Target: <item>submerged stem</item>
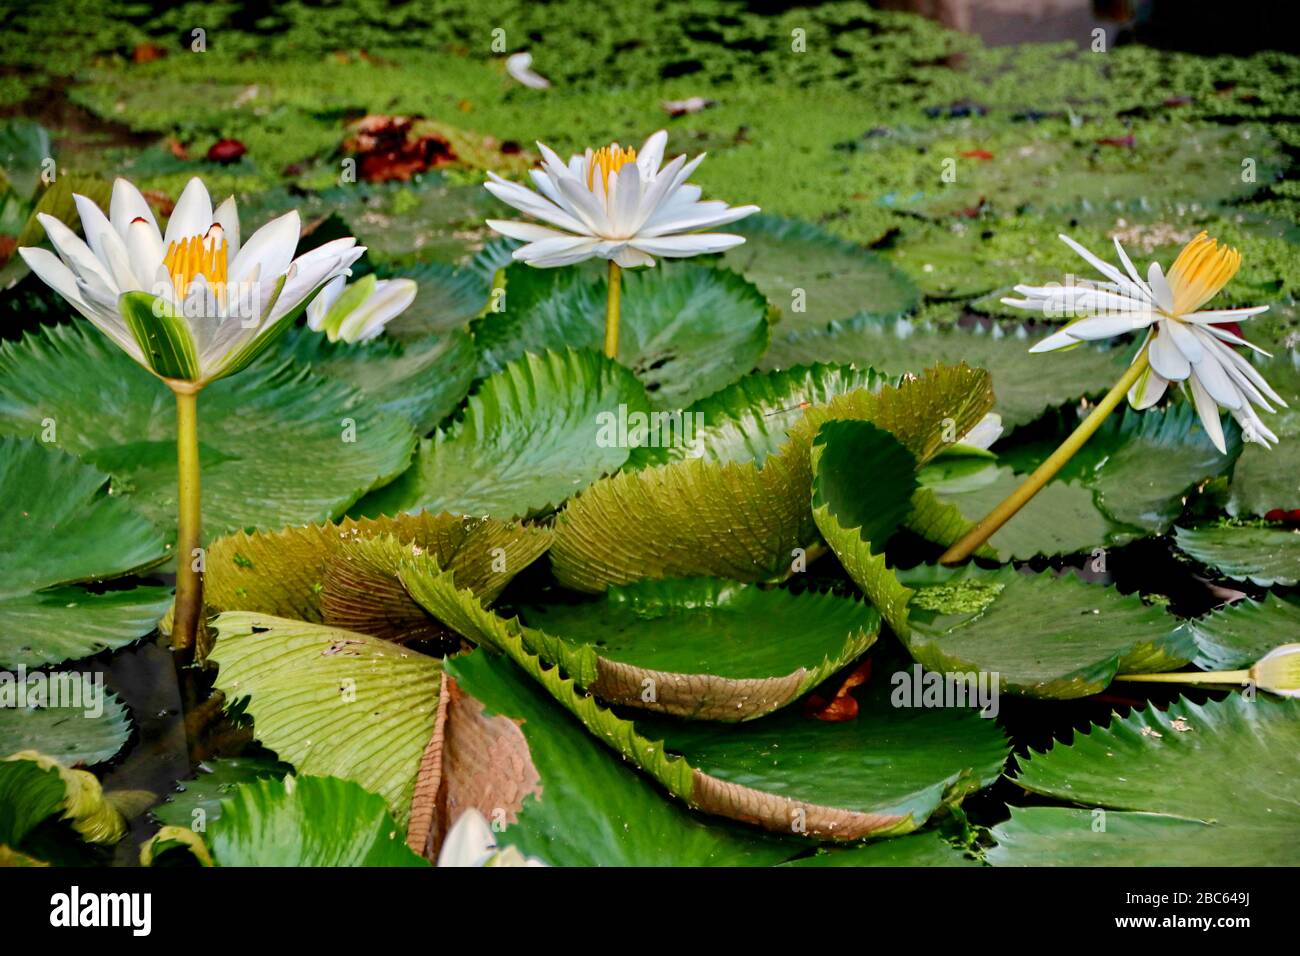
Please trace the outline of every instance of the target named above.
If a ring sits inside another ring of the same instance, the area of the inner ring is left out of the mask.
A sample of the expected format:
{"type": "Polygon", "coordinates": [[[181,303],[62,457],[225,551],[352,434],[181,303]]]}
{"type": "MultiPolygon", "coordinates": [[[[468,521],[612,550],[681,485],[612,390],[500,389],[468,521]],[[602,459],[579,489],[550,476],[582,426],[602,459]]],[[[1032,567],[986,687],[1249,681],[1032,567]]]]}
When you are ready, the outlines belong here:
{"type": "Polygon", "coordinates": [[[196,568],[196,549],[201,549],[201,517],[200,472],[197,421],[198,388],[189,383],[169,383],[175,393],[177,405],[178,520],[176,594],[171,646],[176,649],[187,650],[194,648],[203,608],[203,589],[202,572],[196,568]]]}
{"type": "Polygon", "coordinates": [[[611,359],[617,359],[619,338],[620,305],[621,295],[621,268],[611,259],[609,263],[607,307],[604,346],[604,354],[611,359]]]}
{"type": "Polygon", "coordinates": [[[972,529],[940,557],[940,564],[951,565],[963,561],[982,545],[1037,494],[1092,436],[1106,418],[1123,399],[1127,392],[1149,367],[1149,355],[1145,348],[1121,378],[1068,438],[1010,495],[999,504],[972,529]]]}

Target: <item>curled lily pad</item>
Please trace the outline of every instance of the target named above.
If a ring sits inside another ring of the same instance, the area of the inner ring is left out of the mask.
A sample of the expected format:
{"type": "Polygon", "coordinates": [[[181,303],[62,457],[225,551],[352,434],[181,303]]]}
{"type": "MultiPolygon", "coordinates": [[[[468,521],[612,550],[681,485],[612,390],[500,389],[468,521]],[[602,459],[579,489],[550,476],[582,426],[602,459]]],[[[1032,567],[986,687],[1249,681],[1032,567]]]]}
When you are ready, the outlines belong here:
{"type": "Polygon", "coordinates": [[[807,718],[790,708],[766,718],[724,728],[703,723],[650,718],[632,723],[601,705],[559,667],[549,666],[530,649],[519,627],[485,609],[470,592],[458,590],[451,575],[412,562],[412,574],[404,577],[414,596],[436,616],[481,646],[474,654],[500,653],[493,666],[522,668],[599,739],[692,808],[761,826],[773,832],[842,840],[906,833],[915,829],[946,800],[954,800],[998,777],[1007,752],[1005,740],[995,724],[963,709],[914,710],[892,706],[885,683],[876,681],[863,707],[869,714],[853,721],[833,723],[807,718]],[[654,741],[661,734],[668,744],[654,741]]]}
{"type": "Polygon", "coordinates": [[[1196,644],[1180,623],[1163,609],[1102,585],[1085,583],[1073,574],[1024,574],[1008,567],[991,573],[968,569],[943,583],[917,589],[911,601],[911,629],[903,640],[914,658],[930,670],[960,676],[988,675],[1004,692],[1038,698],[1065,699],[1087,696],[1104,690],[1116,673],[1143,673],[1175,669],[1196,656],[1196,644]]]}
{"type": "MultiPolygon", "coordinates": [[[[458,684],[494,720],[509,720],[526,741],[530,764],[538,776],[538,786],[521,800],[515,817],[498,837],[498,842],[556,866],[770,865],[789,858],[797,848],[784,841],[713,818],[707,818],[666,797],[655,781],[593,737],[580,715],[568,710],[523,669],[481,650],[449,660],[446,665],[458,684]]],[[[479,779],[488,775],[480,768],[500,769],[494,760],[471,763],[479,779]]]]}
{"type": "Polygon", "coordinates": [[[911,511],[916,486],[916,458],[890,433],[868,421],[832,419],[823,424],[812,446],[812,508],[819,530],[852,579],[862,589],[896,633],[907,633],[907,604],[912,592],[899,582],[886,563],[883,551],[885,541],[895,532],[911,511]]]}
{"type": "Polygon", "coordinates": [[[121,813],[106,796],[97,778],[86,770],[69,769],[51,757],[32,750],[27,750],[0,757],[0,843],[21,851],[25,838],[42,822],[51,818],[65,820],[87,843],[113,845],[126,834],[126,823],[121,813]]]}
{"type": "Polygon", "coordinates": [[[1200,706],[1182,698],[1163,711],[1151,706],[1075,737],[1071,745],[1059,743],[1043,754],[1031,753],[1014,782],[1026,790],[1080,806],[1084,809],[1047,806],[1013,808],[1011,819],[992,830],[998,845],[986,854],[993,865],[1180,866],[1296,866],[1300,858],[1294,835],[1300,825],[1300,798],[1292,784],[1300,770],[1300,701],[1259,697],[1251,701],[1235,694],[1200,706]]]}
{"type": "Polygon", "coordinates": [[[693,457],[719,462],[751,462],[760,466],[786,442],[789,426],[798,421],[807,407],[825,403],[837,395],[859,388],[875,391],[887,384],[898,384],[868,368],[817,364],[776,371],[753,373],[683,409],[676,431],[669,433],[670,440],[660,440],[633,449],[627,468],[632,469],[693,457]]]}
{"type": "Polygon", "coordinates": [[[0,539],[6,543],[0,554],[0,667],[35,666],[82,658],[135,640],[152,630],[168,604],[168,589],[149,586],[94,592],[76,585],[112,579],[158,564],[168,556],[164,536],[121,497],[105,492],[108,475],[68,454],[28,440],[0,436],[0,539]]]}
{"type": "Polygon", "coordinates": [[[604,474],[618,470],[628,458],[629,446],[621,440],[616,423],[632,414],[651,411],[644,387],[629,371],[594,351],[568,351],[522,356],[485,380],[471,397],[463,418],[420,444],[413,466],[395,481],[364,499],[354,511],[368,516],[425,510],[513,518],[548,511],[604,474]]]}
{"type": "MultiPolygon", "coordinates": [[[[322,598],[334,571],[348,567],[347,556],[358,544],[386,537],[414,552],[428,552],[457,573],[459,580],[491,602],[513,577],[539,557],[551,543],[551,532],[544,528],[505,523],[491,518],[475,518],[423,512],[371,519],[345,519],[339,522],[252,533],[241,532],[215,540],[207,551],[205,603],[214,610],[246,610],[318,623],[326,621],[322,598]]],[[[363,611],[365,602],[358,602],[354,610],[363,611]]]]}
{"type": "Polygon", "coordinates": [[[860,388],[838,395],[825,404],[810,406],[789,428],[789,440],[760,467],[751,462],[718,462],[696,458],[618,475],[598,482],[570,502],[557,518],[552,563],[559,582],[576,590],[593,591],[645,578],[719,576],[750,582],[783,577],[797,567],[820,537],[811,511],[812,470],[810,451],[817,429],[830,418],[868,420],[893,433],[918,461],[928,461],[944,447],[946,434],[963,435],[983,417],[991,402],[986,373],[960,366],[932,368],[925,376],[875,390],[860,388]]]}
{"type": "Polygon", "coordinates": [[[787,705],[854,659],[872,644],[879,626],[879,616],[856,600],[834,595],[760,588],[716,579],[690,579],[646,582],[612,589],[597,601],[566,605],[529,605],[523,612],[525,642],[546,659],[548,641],[531,639],[530,628],[596,653],[596,677],[585,688],[605,700],[696,719],[747,720],[787,705]]]}

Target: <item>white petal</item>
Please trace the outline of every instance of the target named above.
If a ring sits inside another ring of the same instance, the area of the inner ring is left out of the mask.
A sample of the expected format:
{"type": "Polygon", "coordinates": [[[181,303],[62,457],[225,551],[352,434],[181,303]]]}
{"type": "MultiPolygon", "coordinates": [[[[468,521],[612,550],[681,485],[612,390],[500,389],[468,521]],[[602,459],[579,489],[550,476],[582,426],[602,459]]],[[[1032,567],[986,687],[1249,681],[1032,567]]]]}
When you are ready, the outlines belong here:
{"type": "Polygon", "coordinates": [[[352,265],[365,251],[365,247],[350,247],[344,253],[327,256],[314,256],[310,253],[305,254],[293,263],[286,274],[286,282],[263,326],[271,324],[295,309],[326,281],[348,273],[352,265]]]}
{"type": "Polygon", "coordinates": [[[506,71],[515,80],[528,87],[535,89],[548,89],[551,83],[531,69],[533,58],[529,52],[521,52],[508,57],[506,61],[506,71]]]}
{"type": "Polygon", "coordinates": [[[1191,313],[1181,317],[1184,321],[1199,324],[1206,324],[1230,322],[1244,320],[1267,311],[1269,306],[1219,310],[1208,310],[1191,313]]]}
{"type": "Polygon", "coordinates": [[[1079,340],[1074,338],[1067,331],[1061,330],[1048,336],[1028,349],[1032,353],[1044,353],[1079,344],[1079,340]]]}
{"type": "Polygon", "coordinates": [[[230,196],[219,205],[214,213],[214,221],[222,227],[227,245],[227,261],[232,264],[237,257],[241,243],[241,236],[235,196],[230,196]]]}
{"type": "Polygon", "coordinates": [[[661,129],[652,134],[645,142],[638,154],[636,162],[641,172],[643,179],[649,180],[657,173],[662,161],[668,137],[667,131],[661,129]]]}
{"type": "Polygon", "coordinates": [[[1226,408],[1231,409],[1241,408],[1243,397],[1224,369],[1218,356],[1208,351],[1200,363],[1193,365],[1193,378],[1197,379],[1213,399],[1226,408]]]}
{"type": "Polygon", "coordinates": [[[1146,296],[1154,301],[1151,289],[1142,279],[1117,237],[1115,237],[1114,242],[1117,253],[1129,277],[1137,287],[1139,287],[1146,296]]]}
{"type": "Polygon", "coordinates": [[[631,246],[625,246],[613,257],[613,261],[622,268],[652,267],[656,264],[653,257],[631,246]]]}
{"type": "Polygon", "coordinates": [[[1152,262],[1148,271],[1148,283],[1157,305],[1166,312],[1172,313],[1174,300],[1172,291],[1158,263],[1152,262]]]}
{"type": "Polygon", "coordinates": [[[1201,362],[1205,349],[1194,330],[1175,319],[1166,319],[1159,323],[1160,334],[1169,336],[1170,340],[1191,363],[1201,362]]]}
{"type": "Polygon", "coordinates": [[[82,221],[83,229],[93,253],[107,268],[118,290],[122,292],[144,289],[133,270],[124,243],[108,219],[94,202],[85,196],[74,194],[74,200],[82,221]]]}
{"type": "Polygon", "coordinates": [[[59,220],[45,213],[39,213],[37,217],[56,251],[78,278],[92,276],[98,279],[104,286],[115,289],[115,283],[106,267],[94,254],[86,243],[59,220]]]}
{"type": "Polygon", "coordinates": [[[137,188],[126,179],[118,178],[114,182],[110,204],[110,220],[114,228],[122,238],[126,240],[131,223],[137,219],[142,219],[149,225],[161,244],[161,234],[151,207],[137,188]]]}
{"type": "Polygon", "coordinates": [[[1153,369],[1162,376],[1168,379],[1179,381],[1187,378],[1191,371],[1191,364],[1172,338],[1166,334],[1162,324],[1162,328],[1152,341],[1149,348],[1150,360],[1153,369]]]}
{"type": "Polygon", "coordinates": [[[507,237],[527,242],[553,238],[569,238],[570,234],[541,225],[519,221],[487,219],[486,223],[491,229],[507,237]]]}
{"type": "Polygon", "coordinates": [[[194,177],[187,184],[175,206],[167,226],[163,242],[165,248],[169,248],[171,244],[189,237],[205,235],[214,221],[211,200],[206,188],[198,177],[194,177]]]}
{"type": "Polygon", "coordinates": [[[583,224],[582,233],[608,238],[613,235],[603,202],[582,184],[570,179],[563,179],[558,184],[562,197],[568,202],[569,208],[583,224]]]}
{"type": "Polygon", "coordinates": [[[78,289],[75,275],[61,259],[50,251],[37,247],[20,247],[17,251],[27,265],[40,279],[79,309],[85,309],[85,304],[78,289]]]}
{"type": "Polygon", "coordinates": [[[273,283],[286,272],[293,259],[299,239],[301,226],[299,216],[296,210],[291,211],[269,222],[256,231],[242,247],[228,272],[231,281],[238,282],[245,281],[259,265],[262,281],[273,283]]]}
{"type": "Polygon", "coordinates": [[[594,257],[600,241],[596,238],[578,236],[540,240],[514,250],[513,258],[540,268],[547,268],[576,263],[594,257]]]}
{"type": "Polygon", "coordinates": [[[614,235],[623,236],[631,236],[642,198],[643,188],[639,166],[635,163],[628,163],[614,175],[610,177],[610,192],[608,210],[608,215],[614,235]]]}
{"type": "MultiPolygon", "coordinates": [[[[128,257],[134,273],[144,289],[157,295],[161,292],[155,288],[158,278],[158,273],[163,264],[164,252],[161,242],[161,238],[156,228],[147,222],[137,219],[128,225],[125,244],[128,257]]],[[[170,287],[171,283],[169,278],[165,284],[170,287]]]]}
{"type": "Polygon", "coordinates": [[[1213,399],[1194,375],[1188,381],[1190,385],[1196,410],[1204,428],[1211,441],[1221,454],[1226,454],[1226,445],[1223,434],[1220,419],[1219,410],[1213,399]]]}
{"type": "Polygon", "coordinates": [[[631,244],[636,248],[651,255],[675,258],[687,257],[724,251],[744,243],[746,238],[737,235],[721,233],[697,233],[686,235],[644,239],[637,237],[631,244]]]}
{"type": "Polygon", "coordinates": [[[488,173],[490,180],[485,186],[498,199],[523,212],[570,232],[586,235],[589,229],[575,215],[553,202],[521,186],[501,179],[492,173],[488,173]]]}
{"type": "Polygon", "coordinates": [[[1130,404],[1134,409],[1142,410],[1152,406],[1164,395],[1168,385],[1168,380],[1152,369],[1148,370],[1129,390],[1128,397],[1130,404]]]}
{"type": "Polygon", "coordinates": [[[699,229],[707,229],[731,223],[760,211],[759,207],[752,205],[728,208],[724,202],[696,204],[696,214],[673,219],[656,225],[650,229],[643,229],[637,235],[653,236],[699,229]]]}
{"type": "Polygon", "coordinates": [[[1098,340],[1108,338],[1144,327],[1146,323],[1144,315],[1124,314],[1115,315],[1103,314],[1085,318],[1068,325],[1068,332],[1073,338],[1081,340],[1098,340]]]}
{"type": "Polygon", "coordinates": [[[1147,291],[1124,275],[1116,268],[1093,254],[1080,244],[1064,234],[1059,234],[1059,238],[1078,254],[1130,296],[1145,300],[1147,296],[1147,291]]]}

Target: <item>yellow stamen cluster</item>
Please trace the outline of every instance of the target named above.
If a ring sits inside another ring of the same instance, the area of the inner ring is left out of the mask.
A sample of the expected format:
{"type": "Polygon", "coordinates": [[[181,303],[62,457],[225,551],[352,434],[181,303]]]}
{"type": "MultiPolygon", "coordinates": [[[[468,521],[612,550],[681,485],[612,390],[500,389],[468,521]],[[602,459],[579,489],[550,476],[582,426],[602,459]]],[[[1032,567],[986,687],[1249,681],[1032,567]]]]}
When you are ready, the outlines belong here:
{"type": "Polygon", "coordinates": [[[227,281],[227,254],[228,244],[219,231],[206,237],[197,235],[173,242],[168,249],[164,258],[164,264],[171,277],[178,297],[184,298],[191,282],[199,275],[203,275],[210,286],[221,292],[227,281]]]}
{"type": "Polygon", "coordinates": [[[635,161],[637,157],[636,150],[630,147],[626,149],[615,143],[591,154],[588,158],[588,187],[594,191],[596,183],[596,174],[599,169],[599,182],[603,191],[608,191],[607,183],[610,175],[616,172],[626,165],[635,161]]]}
{"type": "Polygon", "coordinates": [[[1168,272],[1167,279],[1173,294],[1175,316],[1194,312],[1221,290],[1239,269],[1241,257],[1239,252],[1226,246],[1220,246],[1216,240],[1207,237],[1207,232],[1202,232],[1184,247],[1168,272]]]}

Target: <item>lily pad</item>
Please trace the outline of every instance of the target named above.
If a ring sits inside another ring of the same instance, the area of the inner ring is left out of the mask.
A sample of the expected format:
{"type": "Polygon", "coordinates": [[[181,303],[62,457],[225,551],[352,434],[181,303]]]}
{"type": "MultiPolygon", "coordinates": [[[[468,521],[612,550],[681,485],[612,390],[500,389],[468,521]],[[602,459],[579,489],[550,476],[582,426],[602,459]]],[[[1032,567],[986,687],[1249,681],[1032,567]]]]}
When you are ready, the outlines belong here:
{"type": "Polygon", "coordinates": [[[831,420],[822,425],[812,446],[812,509],[819,530],[848,573],[898,635],[907,633],[907,604],[913,592],[901,584],[886,563],[883,545],[910,513],[916,488],[916,459],[894,436],[868,421],[831,420]]]}
{"type": "Polygon", "coordinates": [[[257,755],[249,757],[227,757],[199,763],[196,778],[178,783],[176,792],[152,809],[152,815],[164,825],[195,829],[200,822],[204,828],[220,816],[223,801],[239,785],[263,778],[278,779],[293,772],[293,767],[270,756],[257,755]]]}
{"type": "Polygon", "coordinates": [[[88,843],[109,845],[117,843],[125,835],[127,828],[122,815],[106,797],[98,779],[87,771],[67,768],[51,757],[35,751],[27,750],[0,757],[0,844],[22,851],[24,839],[43,821],[53,818],[64,820],[88,843]]]}
{"type": "Polygon", "coordinates": [[[846,319],[865,311],[875,314],[895,314],[910,311],[920,302],[920,293],[910,279],[881,256],[805,222],[759,214],[727,227],[727,231],[745,236],[747,242],[724,253],[722,263],[752,281],[781,313],[777,334],[804,328],[821,328],[831,322],[846,319]]]}
{"type": "Polygon", "coordinates": [[[445,567],[454,570],[461,582],[490,603],[513,577],[537,559],[550,545],[551,532],[545,528],[510,524],[489,518],[472,518],[425,512],[373,519],[345,519],[341,522],[290,528],[274,532],[238,533],[215,540],[208,550],[205,581],[205,603],[215,611],[245,610],[317,623],[326,621],[322,596],[339,561],[361,543],[387,537],[415,552],[430,552],[445,567]]]}
{"type": "MultiPolygon", "coordinates": [[[[407,422],[369,407],[357,392],[289,365],[252,368],[205,388],[198,399],[204,530],[212,536],[238,529],[318,521],[338,516],[364,492],[400,473],[408,464],[415,439],[407,422]]],[[[55,423],[58,447],[74,453],[114,477],[114,492],[130,492],[134,504],[161,527],[173,527],[176,516],[175,404],[168,390],[85,322],[30,333],[19,342],[0,344],[0,433],[39,436],[47,419],[55,423]]]]}
{"type": "Polygon", "coordinates": [[[1266,587],[1277,585],[1291,586],[1300,583],[1300,530],[1281,527],[1220,525],[1193,529],[1178,527],[1175,537],[1178,547],[1189,556],[1229,578],[1251,582],[1266,587]]]}
{"type": "Polygon", "coordinates": [[[513,719],[526,739],[530,758],[541,781],[540,792],[525,797],[515,822],[497,836],[498,842],[557,866],[681,866],[770,865],[786,859],[795,851],[788,843],[702,816],[665,797],[650,778],[636,772],[619,754],[601,745],[589,732],[580,717],[569,712],[523,670],[482,650],[448,660],[447,668],[461,687],[484,705],[486,712],[513,719]]]}
{"type": "Polygon", "coordinates": [[[381,795],[400,824],[407,819],[420,758],[433,732],[440,662],[371,636],[252,612],[225,612],[212,623],[219,636],[208,658],[220,667],[215,683],[230,707],[246,698],[246,712],[253,717],[255,737],[302,774],[337,775],[381,795]]]}
{"type": "Polygon", "coordinates": [[[887,840],[876,841],[857,847],[824,849],[813,855],[792,861],[783,865],[798,867],[980,867],[980,862],[955,847],[934,830],[887,840]]]}
{"type": "Polygon", "coordinates": [[[40,672],[27,675],[25,689],[20,689],[12,674],[0,679],[0,755],[29,750],[43,752],[66,766],[93,765],[109,760],[120,750],[130,736],[130,718],[127,709],[117,697],[95,681],[90,672],[40,672]],[[22,692],[24,705],[20,707],[17,695],[22,692]]]}
{"type": "MultiPolygon", "coordinates": [[[[688,263],[664,263],[651,270],[628,271],[622,279],[619,362],[633,371],[645,385],[655,408],[678,409],[727,385],[752,370],[768,344],[767,304],[759,290],[734,273],[688,263]]],[[[503,311],[488,310],[474,326],[475,341],[482,353],[482,375],[494,372],[526,353],[569,348],[599,349],[603,342],[607,289],[604,277],[575,269],[537,269],[522,263],[507,268],[503,311]]]]}
{"type": "Polygon", "coordinates": [[[1193,663],[1206,671],[1246,669],[1279,645],[1295,642],[1300,632],[1300,605],[1270,592],[1262,601],[1245,598],[1185,623],[1199,647],[1193,663]]]}
{"type": "Polygon", "coordinates": [[[113,579],[164,561],[168,551],[162,534],[136,512],[127,500],[103,492],[109,476],[72,456],[32,441],[0,436],[0,497],[5,506],[0,515],[0,539],[6,542],[0,554],[0,667],[35,666],[85,657],[110,647],[121,647],[151,631],[166,608],[168,590],[147,586],[97,593],[72,585],[113,579]]]}
{"type": "MultiPolygon", "coordinates": [[[[1228,471],[1240,446],[1240,433],[1232,424],[1224,429],[1230,452],[1224,456],[1211,444],[1190,405],[1182,404],[1163,410],[1133,411],[1108,419],[1086,445],[1017,515],[988,540],[986,555],[1003,560],[1070,554],[1121,545],[1142,536],[1167,532],[1183,512],[1187,497],[1201,484],[1228,471]]],[[[922,475],[923,488],[909,526],[938,544],[951,544],[1013,492],[1057,443],[1053,440],[1011,447],[999,463],[974,459],[944,459],[929,466],[922,475]]]]}
{"type": "Polygon", "coordinates": [[[1029,349],[1041,333],[1030,335],[1023,323],[938,323],[931,319],[865,316],[821,330],[810,330],[776,341],[763,360],[767,368],[813,361],[849,363],[872,368],[889,375],[921,372],[937,363],[963,363],[987,369],[992,377],[996,410],[1008,430],[1035,421],[1051,408],[1106,392],[1122,375],[1128,363],[1124,349],[1087,345],[1062,353],[1030,354],[1029,349]]]}
{"type": "Polygon", "coordinates": [[[490,288],[491,274],[484,276],[470,268],[460,268],[436,262],[427,262],[393,271],[383,278],[410,278],[418,283],[417,297],[406,310],[385,327],[385,334],[403,341],[428,338],[431,334],[461,330],[487,305],[490,288]]]}
{"type": "Polygon", "coordinates": [[[1045,699],[1072,699],[1101,692],[1117,673],[1146,673],[1176,669],[1197,655],[1197,647],[1189,634],[1167,611],[1105,586],[1085,583],[1072,573],[1056,576],[1049,572],[1030,575],[1006,567],[995,572],[968,571],[946,583],[918,589],[911,602],[911,632],[903,639],[914,658],[928,669],[968,679],[985,674],[998,683],[1002,692],[1045,699]]]}
{"type": "Polygon", "coordinates": [[[675,436],[682,440],[662,441],[632,449],[627,468],[633,469],[694,457],[716,462],[750,462],[760,466],[786,442],[789,427],[800,418],[807,407],[828,402],[837,395],[859,388],[877,390],[885,384],[898,384],[871,369],[846,366],[815,364],[779,371],[757,372],[745,376],[731,385],[691,404],[682,413],[681,425],[675,436]]]}
{"type": "MultiPolygon", "coordinates": [[[[749,719],[785,706],[852,661],[873,643],[879,627],[879,616],[856,600],[835,595],[756,588],[714,578],[645,582],[611,590],[599,600],[580,604],[528,605],[522,612],[524,624],[596,654],[597,677],[585,687],[604,700],[691,718],[731,721],[749,719]]],[[[546,641],[529,642],[534,650],[547,657],[546,641]]]]}
{"type": "Polygon", "coordinates": [[[1014,782],[1026,790],[1088,808],[1043,807],[1013,808],[1011,820],[992,830],[998,845],[986,853],[993,865],[1186,866],[1294,866],[1300,863],[1300,850],[1293,836],[1300,827],[1300,797],[1292,783],[1300,772],[1300,701],[1259,697],[1251,702],[1236,694],[1200,705],[1181,698],[1164,711],[1149,707],[1075,737],[1072,745],[1057,744],[1044,754],[1031,753],[1014,782]]]}
{"type": "Polygon", "coordinates": [[[646,717],[634,724],[604,707],[557,667],[548,667],[526,645],[527,638],[507,621],[485,609],[469,591],[458,591],[451,576],[415,559],[405,580],[413,595],[435,615],[477,644],[506,655],[493,661],[496,667],[520,666],[584,724],[590,732],[691,807],[760,826],[773,832],[839,840],[907,833],[917,828],[946,800],[955,800],[997,778],[1007,753],[1006,742],[996,725],[965,709],[900,709],[889,702],[890,691],[877,681],[863,705],[871,716],[834,724],[804,717],[790,708],[763,719],[724,728],[704,723],[646,717]],[[687,758],[671,755],[666,748],[683,752],[687,758]],[[667,738],[668,744],[653,742],[659,734],[667,738]]]}
{"type": "Polygon", "coordinates": [[[373,409],[398,415],[408,421],[418,434],[425,434],[454,411],[468,393],[474,377],[476,354],[470,334],[460,329],[399,341],[386,335],[363,343],[329,342],[326,336],[301,326],[288,332],[278,355],[291,358],[326,378],[339,381],[359,391],[373,409]]]}
{"type": "Polygon", "coordinates": [[[403,476],[359,502],[354,512],[370,516],[425,510],[511,519],[549,511],[602,475],[619,469],[630,452],[617,427],[620,418],[650,411],[645,389],[629,371],[594,351],[567,351],[523,356],[484,381],[471,398],[463,418],[420,443],[414,464],[403,476]]]}
{"type": "Polygon", "coordinates": [[[950,428],[963,435],[983,417],[991,403],[986,373],[962,367],[937,367],[918,378],[873,390],[861,387],[809,408],[789,427],[790,440],[759,467],[751,462],[714,462],[696,458],[622,474],[598,482],[570,502],[558,517],[551,557],[556,576],[563,585],[581,591],[596,591],[645,578],[716,576],[751,582],[785,577],[803,562],[808,548],[818,543],[819,535],[811,510],[812,472],[810,453],[813,437],[822,423],[835,417],[870,421],[892,432],[918,461],[927,461],[945,446],[944,435],[950,428]]]}
{"type": "Polygon", "coordinates": [[[335,777],[304,775],[258,780],[240,785],[222,801],[222,810],[206,836],[215,864],[227,867],[328,867],[351,866],[378,867],[416,867],[428,864],[406,846],[404,830],[394,819],[382,798],[352,781],[335,777]]]}

